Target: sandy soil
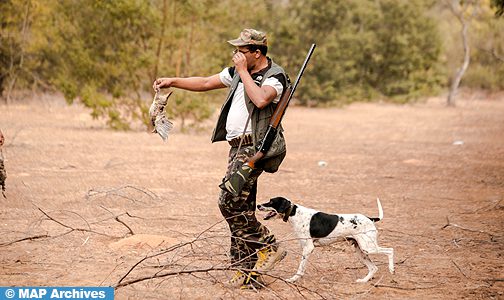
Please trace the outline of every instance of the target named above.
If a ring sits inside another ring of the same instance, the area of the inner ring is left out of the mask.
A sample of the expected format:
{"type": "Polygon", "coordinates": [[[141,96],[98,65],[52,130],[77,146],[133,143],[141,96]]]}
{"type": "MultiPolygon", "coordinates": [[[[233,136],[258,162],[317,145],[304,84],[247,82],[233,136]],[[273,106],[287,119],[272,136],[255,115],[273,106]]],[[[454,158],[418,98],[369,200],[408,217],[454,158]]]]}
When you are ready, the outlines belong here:
{"type": "Polygon", "coordinates": [[[295,273],[300,257],[300,250],[289,225],[279,220],[265,222],[289,252],[288,256],[266,279],[268,287],[260,291],[242,291],[226,284],[233,272],[226,269],[229,233],[217,207],[218,185],[225,171],[228,145],[209,143],[211,128],[200,133],[183,134],[175,130],[166,144],[158,136],[144,132],[113,132],[89,116],[89,112],[77,105],[67,107],[60,99],[0,107],[0,127],[7,138],[3,150],[7,171],[7,199],[0,198],[0,286],[112,286],[120,282],[127,285],[116,288],[116,299],[359,299],[504,299],[504,98],[476,95],[459,101],[457,108],[446,108],[442,99],[433,99],[424,103],[400,106],[388,104],[356,104],[340,109],[290,108],[284,122],[289,152],[280,171],[260,177],[258,202],[266,202],[270,197],[282,195],[302,205],[334,213],[360,212],[372,216],[377,215],[376,197],[380,197],[386,217],[378,225],[381,245],[395,248],[396,274],[388,274],[385,256],[373,255],[380,269],[368,284],[354,283],[368,272],[354,255],[351,247],[346,242],[315,250],[309,261],[306,274],[295,286],[281,281],[295,273]]]}

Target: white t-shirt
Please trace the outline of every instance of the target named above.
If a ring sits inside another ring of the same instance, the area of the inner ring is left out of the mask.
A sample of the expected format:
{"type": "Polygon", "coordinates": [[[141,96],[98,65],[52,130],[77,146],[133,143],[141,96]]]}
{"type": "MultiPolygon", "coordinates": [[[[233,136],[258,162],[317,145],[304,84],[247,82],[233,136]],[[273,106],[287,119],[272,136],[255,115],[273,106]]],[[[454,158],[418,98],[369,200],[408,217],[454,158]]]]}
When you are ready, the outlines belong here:
{"type": "MultiPolygon", "coordinates": [[[[246,105],[244,94],[244,86],[242,82],[239,82],[233,97],[230,109],[227,117],[226,128],[227,133],[226,138],[228,141],[242,135],[249,115],[246,105]]],[[[263,82],[262,86],[270,86],[274,88],[277,94],[273,102],[278,103],[282,94],[283,87],[280,81],[274,77],[269,77],[263,82]]],[[[231,85],[232,80],[232,76],[230,75],[229,68],[224,68],[219,74],[221,82],[228,87],[231,85]]],[[[251,124],[250,120],[246,131],[247,135],[252,133],[251,124]]]]}

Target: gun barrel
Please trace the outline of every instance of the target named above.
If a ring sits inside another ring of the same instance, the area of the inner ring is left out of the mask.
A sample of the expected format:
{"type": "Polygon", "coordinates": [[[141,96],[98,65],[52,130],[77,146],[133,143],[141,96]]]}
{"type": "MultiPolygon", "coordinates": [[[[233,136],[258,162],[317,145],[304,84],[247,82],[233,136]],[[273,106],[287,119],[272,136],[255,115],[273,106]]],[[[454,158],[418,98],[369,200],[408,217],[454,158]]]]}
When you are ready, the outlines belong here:
{"type": "Polygon", "coordinates": [[[305,59],[301,68],[294,83],[290,89],[285,92],[284,96],[280,100],[270,121],[270,127],[277,128],[285,114],[285,111],[292,98],[297,87],[312,55],[315,49],[316,44],[312,44],[305,59]]]}

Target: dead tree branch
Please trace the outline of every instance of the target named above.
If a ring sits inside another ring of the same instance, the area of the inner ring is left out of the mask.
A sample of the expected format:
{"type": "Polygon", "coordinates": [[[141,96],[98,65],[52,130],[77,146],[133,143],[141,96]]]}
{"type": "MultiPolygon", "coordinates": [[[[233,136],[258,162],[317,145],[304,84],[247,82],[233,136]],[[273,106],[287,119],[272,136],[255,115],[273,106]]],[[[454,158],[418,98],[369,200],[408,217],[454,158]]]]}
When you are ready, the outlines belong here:
{"type": "Polygon", "coordinates": [[[373,285],[378,288],[380,287],[396,289],[403,290],[417,290],[430,289],[435,288],[441,285],[443,284],[439,284],[431,286],[427,286],[423,287],[424,286],[407,287],[395,286],[383,284],[375,284],[377,285],[373,285]]]}
{"type": "Polygon", "coordinates": [[[500,282],[504,282],[504,278],[490,278],[488,279],[484,279],[482,280],[489,283],[500,282]]]}
{"type": "Polygon", "coordinates": [[[477,213],[481,211],[489,211],[495,209],[500,209],[504,206],[501,205],[501,203],[504,199],[504,198],[501,197],[500,200],[496,201],[494,201],[494,203],[485,206],[478,209],[470,213],[477,213]]]}
{"type": "Polygon", "coordinates": [[[126,223],[119,219],[119,216],[115,217],[115,220],[126,227],[128,229],[130,234],[133,235],[134,235],[134,233],[130,226],[129,227],[126,223]]]}
{"type": "Polygon", "coordinates": [[[77,231],[82,232],[86,232],[108,237],[113,238],[123,238],[128,235],[133,235],[135,234],[133,230],[124,220],[120,219],[120,217],[125,216],[132,218],[141,218],[132,215],[128,212],[123,213],[114,215],[110,210],[106,210],[111,213],[112,217],[104,220],[100,220],[96,222],[90,223],[83,217],[79,214],[75,212],[67,210],[58,210],[59,212],[63,212],[71,214],[76,216],[80,219],[86,224],[85,228],[80,228],[71,226],[56,218],[35,204],[33,204],[40,213],[41,211],[42,215],[38,220],[37,223],[44,220],[49,220],[61,226],[67,230],[59,235],[39,234],[41,235],[30,236],[3,243],[0,244],[0,247],[8,246],[19,242],[37,240],[47,238],[51,238],[60,237],[71,233],[77,231]],[[124,235],[120,236],[114,236],[101,232],[92,229],[91,225],[101,222],[105,221],[113,219],[119,223],[127,229],[127,231],[124,235]]]}
{"type": "MultiPolygon", "coordinates": [[[[122,238],[120,237],[114,236],[104,233],[93,230],[91,228],[89,224],[85,219],[75,212],[67,211],[78,216],[83,220],[85,221],[88,227],[89,228],[75,228],[60,221],[49,215],[49,214],[39,207],[35,205],[38,210],[48,219],[56,223],[65,228],[69,229],[69,230],[59,235],[55,236],[56,237],[63,236],[71,233],[75,231],[85,232],[92,233],[96,234],[113,238],[122,238]]],[[[131,232],[131,229],[127,226],[125,227],[129,228],[131,232]]]]}
{"type": "MultiPolygon", "coordinates": [[[[194,275],[200,273],[204,273],[209,274],[210,272],[221,271],[233,271],[244,270],[229,266],[212,266],[212,267],[197,269],[189,269],[174,271],[163,272],[161,271],[149,276],[144,276],[129,280],[120,282],[112,287],[116,288],[124,287],[130,285],[148,280],[165,278],[167,277],[183,275],[194,275]]],[[[270,277],[276,280],[279,280],[284,283],[297,290],[300,295],[305,291],[318,296],[322,299],[326,299],[323,295],[316,291],[301,285],[289,282],[282,278],[268,274],[261,274],[264,276],[270,277]]],[[[269,289],[271,291],[279,298],[282,299],[282,297],[273,290],[269,289]]],[[[264,288],[269,288],[266,286],[261,286],[264,288]]]]}
{"type": "Polygon", "coordinates": [[[467,279],[469,279],[469,278],[462,270],[454,260],[451,260],[452,262],[462,275],[467,279]]]}
{"type": "Polygon", "coordinates": [[[447,220],[447,224],[446,224],[440,229],[444,229],[451,226],[462,230],[478,233],[481,233],[489,235],[491,237],[499,236],[496,234],[480,230],[476,230],[464,227],[450,222],[448,215],[446,218],[447,220]]]}
{"type": "Polygon", "coordinates": [[[12,244],[24,241],[31,240],[35,240],[45,238],[51,237],[49,235],[45,234],[43,235],[39,235],[28,237],[27,237],[12,241],[0,244],[1,247],[6,246],[12,245],[12,244]]]}
{"type": "MultiPolygon", "coordinates": [[[[111,219],[113,219],[120,223],[128,229],[129,233],[129,234],[134,235],[134,233],[130,226],[128,225],[123,221],[118,218],[125,215],[131,218],[136,218],[143,219],[140,217],[135,216],[131,215],[127,210],[125,213],[117,214],[119,215],[114,215],[114,213],[107,208],[101,205],[99,206],[108,212],[112,215],[112,217],[101,220],[94,223],[91,224],[93,224],[111,219]]],[[[127,235],[126,233],[125,236],[127,235]]]]}
{"type": "MultiPolygon", "coordinates": [[[[226,267],[208,267],[210,268],[197,269],[193,269],[174,271],[162,273],[159,272],[153,275],[140,277],[131,280],[123,281],[124,276],[117,284],[113,285],[114,288],[124,287],[129,285],[147,280],[162,278],[170,276],[186,274],[201,273],[206,273],[212,271],[219,271],[232,270],[234,268],[226,267]]],[[[234,269],[235,271],[239,269],[234,269]]],[[[126,276],[130,273],[128,272],[126,276]]]]}
{"type": "Polygon", "coordinates": [[[85,199],[89,200],[92,196],[93,197],[101,195],[105,196],[109,196],[111,195],[120,197],[129,200],[133,202],[137,202],[137,200],[126,196],[120,193],[118,193],[122,190],[128,189],[132,189],[140,192],[144,194],[148,197],[153,200],[156,200],[160,198],[153,192],[147,189],[137,187],[130,185],[125,185],[123,186],[112,188],[106,188],[102,190],[100,190],[93,188],[89,190],[86,194],[85,199]]]}
{"type": "Polygon", "coordinates": [[[133,265],[127,272],[117,283],[115,286],[123,286],[121,285],[120,285],[125,278],[138,266],[145,261],[151,258],[152,258],[168,253],[185,246],[193,243],[196,241],[200,240],[201,237],[204,233],[209,231],[214,227],[223,222],[223,220],[220,221],[212,225],[197,235],[196,238],[190,241],[180,243],[176,245],[174,245],[166,249],[162,250],[157,253],[149,255],[146,256],[133,265]]]}
{"type": "MultiPolygon", "coordinates": [[[[209,280],[218,281],[218,276],[214,276],[216,272],[233,271],[249,271],[231,264],[227,261],[227,257],[215,261],[215,256],[211,257],[208,256],[209,246],[213,245],[221,248],[222,243],[221,239],[228,238],[230,236],[212,235],[211,229],[225,220],[221,220],[198,234],[192,239],[188,241],[182,242],[144,257],[132,265],[120,279],[112,286],[117,289],[138,283],[155,279],[164,282],[165,279],[172,278],[183,275],[188,275],[201,280],[209,280]],[[162,268],[152,273],[140,275],[133,277],[131,273],[141,267],[162,268]],[[149,259],[154,259],[158,261],[158,265],[148,264],[149,259]],[[159,265],[160,260],[168,262],[159,265]]],[[[289,283],[283,278],[270,274],[261,274],[264,276],[275,280],[273,282],[280,281],[292,288],[304,298],[304,294],[316,295],[319,299],[326,299],[320,292],[298,284],[289,283]]],[[[284,298],[266,285],[263,287],[271,292],[280,299],[284,298]]]]}

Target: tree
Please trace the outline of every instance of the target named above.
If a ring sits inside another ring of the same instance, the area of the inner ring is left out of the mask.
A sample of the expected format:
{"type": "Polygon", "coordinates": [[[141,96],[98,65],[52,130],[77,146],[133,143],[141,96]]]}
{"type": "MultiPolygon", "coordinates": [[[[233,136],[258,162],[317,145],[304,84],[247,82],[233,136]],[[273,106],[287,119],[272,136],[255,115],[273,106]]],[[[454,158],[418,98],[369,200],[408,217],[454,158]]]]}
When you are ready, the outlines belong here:
{"type": "Polygon", "coordinates": [[[451,84],[449,93],[447,99],[447,104],[450,106],[455,106],[455,97],[461,81],[466,71],[469,66],[470,60],[470,49],[468,37],[468,32],[471,20],[473,19],[477,11],[477,7],[480,3],[476,0],[474,1],[446,0],[447,3],[452,13],[454,14],[461,25],[461,31],[462,43],[464,55],[462,66],[457,70],[454,78],[451,84]]]}
{"type": "Polygon", "coordinates": [[[496,9],[495,14],[498,17],[502,17],[500,16],[504,15],[504,0],[491,0],[491,6],[496,9]]]}
{"type": "Polygon", "coordinates": [[[24,70],[26,51],[25,52],[31,21],[31,16],[32,4],[30,0],[21,1],[21,0],[0,1],[0,93],[0,97],[7,87],[6,103],[9,104],[12,91],[15,89],[16,83],[20,75],[24,70]]]}
{"type": "MultiPolygon", "coordinates": [[[[255,28],[268,32],[270,45],[269,56],[285,68],[291,77],[295,76],[310,44],[316,42],[318,46],[296,95],[298,102],[305,105],[330,105],[377,99],[385,99],[404,102],[426,95],[435,94],[446,82],[446,75],[461,51],[442,41],[454,35],[451,24],[444,29],[442,16],[448,6],[440,7],[435,0],[348,0],[344,1],[304,0],[246,2],[235,0],[150,0],[146,1],[128,0],[107,1],[95,0],[0,0],[0,95],[10,95],[12,91],[25,89],[61,91],[69,103],[77,101],[89,108],[94,117],[105,119],[112,128],[127,129],[136,123],[149,124],[147,112],[152,96],[151,82],[158,76],[204,76],[217,73],[230,64],[232,47],[224,41],[236,36],[243,28],[255,28]],[[441,30],[450,34],[440,37],[441,30]]],[[[468,69],[465,75],[453,78],[452,87],[461,85],[495,89],[504,89],[504,67],[500,61],[504,57],[503,18],[484,18],[503,7],[503,0],[487,0],[480,8],[478,0],[445,2],[457,8],[472,7],[460,15],[465,55],[461,70],[468,69]],[[477,6],[481,17],[472,20],[477,26],[470,27],[474,34],[468,39],[469,19],[477,6]],[[463,66],[471,60],[471,69],[463,66]]],[[[167,109],[171,118],[180,117],[184,126],[208,117],[224,96],[225,91],[203,94],[176,91],[167,109]]]]}
{"type": "Polygon", "coordinates": [[[351,0],[347,1],[330,1],[316,0],[310,1],[292,0],[289,9],[277,10],[287,13],[279,19],[289,20],[284,24],[280,23],[273,31],[279,32],[281,40],[276,42],[283,46],[279,58],[291,69],[297,69],[307,48],[311,42],[316,42],[318,47],[297,95],[302,103],[314,102],[318,104],[345,103],[357,100],[367,100],[383,98],[404,101],[434,91],[444,82],[439,65],[441,45],[435,22],[425,13],[429,7],[424,1],[394,1],[390,0],[372,1],[351,0]]]}

